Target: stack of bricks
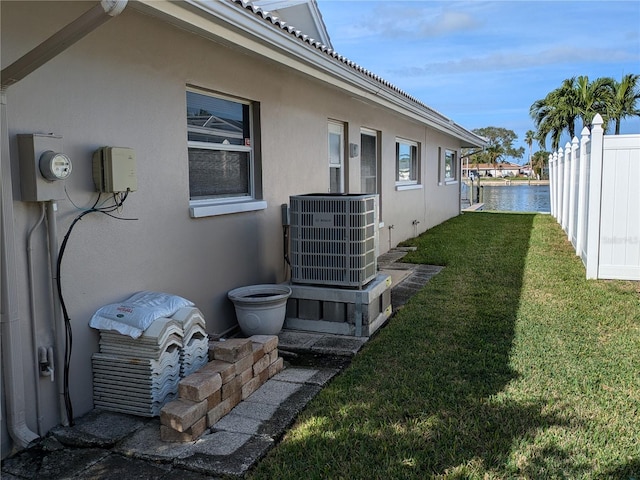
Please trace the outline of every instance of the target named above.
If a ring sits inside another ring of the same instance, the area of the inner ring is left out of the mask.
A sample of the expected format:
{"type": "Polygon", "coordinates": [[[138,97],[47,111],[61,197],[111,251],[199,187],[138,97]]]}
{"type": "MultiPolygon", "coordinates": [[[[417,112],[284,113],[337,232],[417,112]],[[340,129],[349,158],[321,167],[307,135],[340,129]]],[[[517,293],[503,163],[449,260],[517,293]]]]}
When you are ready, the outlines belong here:
{"type": "Polygon", "coordinates": [[[246,399],[270,378],[283,369],[283,359],[277,355],[278,337],[269,335],[255,335],[246,339],[230,339],[223,341],[209,341],[209,362],[203,367],[180,381],[177,399],[164,405],[160,412],[161,425],[160,430],[162,440],[172,442],[189,442],[196,439],[228,413],[241,401],[246,399]]]}

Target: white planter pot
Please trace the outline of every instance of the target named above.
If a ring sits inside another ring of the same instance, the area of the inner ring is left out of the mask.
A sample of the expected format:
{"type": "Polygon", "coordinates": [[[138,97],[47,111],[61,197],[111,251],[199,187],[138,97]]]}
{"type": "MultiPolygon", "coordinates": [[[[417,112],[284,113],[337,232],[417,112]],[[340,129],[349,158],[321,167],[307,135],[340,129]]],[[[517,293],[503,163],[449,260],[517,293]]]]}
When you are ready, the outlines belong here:
{"type": "Polygon", "coordinates": [[[247,336],[256,335],[276,335],[281,331],[285,318],[287,300],[291,294],[291,288],[285,285],[264,284],[240,287],[228,292],[228,298],[234,303],[237,319],[242,332],[247,336]]]}

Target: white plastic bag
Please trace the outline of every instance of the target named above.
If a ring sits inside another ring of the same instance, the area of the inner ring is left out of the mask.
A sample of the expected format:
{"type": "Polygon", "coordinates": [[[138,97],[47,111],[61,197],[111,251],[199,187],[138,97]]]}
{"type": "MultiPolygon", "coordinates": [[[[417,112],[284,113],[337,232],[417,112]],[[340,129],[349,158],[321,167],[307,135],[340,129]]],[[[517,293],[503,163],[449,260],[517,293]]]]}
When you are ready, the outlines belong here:
{"type": "Polygon", "coordinates": [[[122,334],[137,338],[158,318],[170,317],[181,308],[194,306],[194,303],[179,296],[165,293],[148,291],[142,291],[133,295],[123,302],[104,306],[97,310],[90,320],[90,327],[102,330],[114,330],[122,334]]]}

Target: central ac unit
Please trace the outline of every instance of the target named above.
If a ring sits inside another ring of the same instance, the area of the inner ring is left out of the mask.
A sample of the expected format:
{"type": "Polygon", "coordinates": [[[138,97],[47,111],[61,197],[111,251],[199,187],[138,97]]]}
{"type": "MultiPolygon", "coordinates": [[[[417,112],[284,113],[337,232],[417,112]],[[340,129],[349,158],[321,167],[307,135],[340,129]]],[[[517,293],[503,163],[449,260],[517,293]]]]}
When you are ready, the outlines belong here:
{"type": "Polygon", "coordinates": [[[377,264],[378,196],[374,194],[309,194],[290,197],[292,283],[315,284],[361,288],[377,276],[377,264]]]}

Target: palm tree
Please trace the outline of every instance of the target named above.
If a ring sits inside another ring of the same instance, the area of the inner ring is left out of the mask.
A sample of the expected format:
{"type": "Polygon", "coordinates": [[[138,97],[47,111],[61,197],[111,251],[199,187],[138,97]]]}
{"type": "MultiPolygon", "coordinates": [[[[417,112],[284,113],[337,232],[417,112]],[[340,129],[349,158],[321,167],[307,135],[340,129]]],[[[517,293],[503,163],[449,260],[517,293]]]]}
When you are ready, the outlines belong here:
{"type": "Polygon", "coordinates": [[[600,78],[590,82],[587,76],[579,76],[564,80],[561,86],[551,92],[543,99],[535,101],[530,108],[530,113],[535,123],[537,130],[537,137],[542,148],[546,148],[545,144],[547,136],[551,134],[552,149],[557,150],[562,134],[565,130],[572,139],[575,135],[575,123],[578,118],[582,119],[583,126],[590,126],[595,115],[599,112],[605,121],[603,127],[606,131],[606,121],[613,102],[614,80],[608,77],[600,78]]]}
{"type": "Polygon", "coordinates": [[[640,98],[640,75],[636,74],[626,74],[620,82],[613,81],[613,101],[609,113],[609,118],[615,122],[615,134],[619,136],[621,120],[627,117],[634,116],[640,116],[640,108],[637,107],[637,103],[640,98]]]}
{"type": "Polygon", "coordinates": [[[486,147],[485,152],[486,156],[488,160],[488,163],[494,165],[494,169],[495,171],[495,166],[505,153],[504,147],[498,143],[492,143],[486,147]]]}
{"type": "MultiPolygon", "coordinates": [[[[608,112],[613,101],[613,94],[615,82],[612,78],[606,77],[598,78],[590,83],[587,76],[579,76],[575,82],[575,87],[578,101],[579,115],[583,122],[583,126],[591,127],[594,116],[599,113],[606,122],[602,126],[606,132],[606,123],[608,116],[608,112]]],[[[573,138],[574,134],[569,137],[573,138]]]]}
{"type": "Polygon", "coordinates": [[[538,131],[538,138],[542,149],[546,148],[546,138],[551,133],[552,149],[556,150],[559,146],[561,135],[566,128],[571,138],[575,133],[575,120],[579,116],[580,112],[578,105],[577,93],[574,87],[576,81],[575,77],[564,80],[561,86],[548,94],[544,99],[537,100],[530,106],[530,113],[538,131]]]}
{"type": "Polygon", "coordinates": [[[525,137],[524,139],[529,148],[529,164],[531,168],[532,154],[532,146],[535,139],[535,133],[533,130],[529,130],[525,133],[525,137]]]}
{"type": "Polygon", "coordinates": [[[532,106],[530,111],[536,125],[537,131],[537,137],[539,144],[542,149],[546,149],[546,139],[551,134],[551,149],[556,151],[559,146],[561,136],[564,130],[573,123],[567,121],[567,117],[561,113],[561,106],[553,106],[555,102],[555,98],[551,95],[547,95],[544,99],[536,101],[532,106]]]}
{"type": "Polygon", "coordinates": [[[543,178],[543,174],[544,168],[547,165],[549,154],[550,153],[543,150],[540,150],[535,153],[532,158],[532,168],[535,172],[539,172],[540,177],[538,178],[543,178]]]}

